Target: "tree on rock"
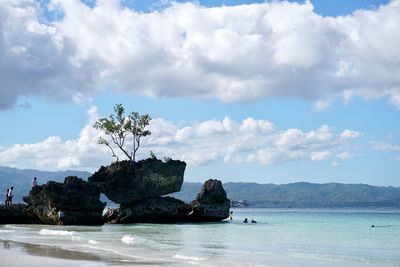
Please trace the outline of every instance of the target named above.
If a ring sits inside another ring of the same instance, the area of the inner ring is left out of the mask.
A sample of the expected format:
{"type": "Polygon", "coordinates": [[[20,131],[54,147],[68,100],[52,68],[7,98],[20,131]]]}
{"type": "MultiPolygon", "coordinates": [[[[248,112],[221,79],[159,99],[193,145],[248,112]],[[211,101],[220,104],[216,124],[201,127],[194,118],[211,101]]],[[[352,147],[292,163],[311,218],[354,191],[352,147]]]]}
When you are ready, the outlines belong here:
{"type": "Polygon", "coordinates": [[[146,128],[152,118],[147,114],[141,115],[137,112],[132,112],[127,116],[125,116],[125,108],[120,104],[114,105],[114,114],[112,114],[108,117],[97,120],[93,127],[104,132],[109,138],[108,140],[102,137],[98,138],[98,143],[106,145],[112,151],[112,156],[119,160],[119,158],[115,152],[114,147],[116,146],[131,161],[135,162],[136,154],[140,146],[141,138],[152,134],[146,128]],[[125,148],[131,139],[132,141],[132,145],[130,149],[125,148]]]}

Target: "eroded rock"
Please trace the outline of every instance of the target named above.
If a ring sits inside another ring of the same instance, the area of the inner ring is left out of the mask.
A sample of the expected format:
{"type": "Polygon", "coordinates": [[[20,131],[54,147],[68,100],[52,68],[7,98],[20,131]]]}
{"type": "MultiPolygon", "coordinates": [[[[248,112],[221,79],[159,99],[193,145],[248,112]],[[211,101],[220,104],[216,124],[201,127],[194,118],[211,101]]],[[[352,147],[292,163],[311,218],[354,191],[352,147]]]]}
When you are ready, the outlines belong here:
{"type": "Polygon", "coordinates": [[[198,194],[196,198],[192,203],[192,208],[193,212],[192,216],[199,221],[219,221],[229,217],[230,202],[222,185],[222,182],[218,180],[208,179],[203,185],[202,189],[198,194]]]}
{"type": "Polygon", "coordinates": [[[203,186],[196,199],[190,205],[178,199],[171,197],[156,197],[139,200],[134,202],[121,204],[119,209],[111,209],[106,212],[104,216],[105,223],[120,223],[124,224],[131,223],[159,223],[182,222],[210,222],[221,221],[229,216],[230,202],[227,198],[225,190],[223,189],[221,181],[217,180],[207,180],[203,186]]]}
{"type": "Polygon", "coordinates": [[[191,206],[178,199],[171,197],[155,197],[138,201],[134,203],[126,204],[121,204],[118,214],[117,223],[134,223],[143,222],[160,223],[177,222],[181,222],[185,221],[188,215],[191,211],[191,206]]]}
{"type": "Polygon", "coordinates": [[[139,200],[153,197],[157,197],[175,192],[180,191],[182,185],[186,163],[178,160],[170,160],[166,163],[156,159],[148,159],[134,163],[130,161],[124,161],[116,162],[106,167],[102,166],[95,174],[88,178],[88,183],[95,185],[111,200],[116,203],[132,203],[139,200]]]}
{"type": "Polygon", "coordinates": [[[28,211],[38,216],[43,223],[50,224],[59,224],[58,211],[61,210],[64,212],[64,225],[99,225],[103,224],[102,212],[106,204],[100,201],[100,193],[98,188],[77,177],[65,177],[64,183],[61,183],[50,181],[43,185],[32,188],[28,196],[24,197],[24,201],[28,204],[28,211]]]}
{"type": "Polygon", "coordinates": [[[5,205],[0,206],[0,224],[38,224],[42,223],[40,219],[34,214],[28,211],[27,210],[27,205],[23,204],[14,204],[10,206],[3,206],[5,205]]]}

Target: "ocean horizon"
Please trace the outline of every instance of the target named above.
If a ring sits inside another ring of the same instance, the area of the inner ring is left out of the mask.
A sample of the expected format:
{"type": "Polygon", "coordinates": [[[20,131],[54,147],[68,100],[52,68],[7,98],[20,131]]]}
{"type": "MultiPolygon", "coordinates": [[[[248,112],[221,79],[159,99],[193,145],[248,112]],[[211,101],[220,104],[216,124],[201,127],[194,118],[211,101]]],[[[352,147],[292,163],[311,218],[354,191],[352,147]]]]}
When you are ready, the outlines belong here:
{"type": "MultiPolygon", "coordinates": [[[[355,209],[334,208],[312,209],[234,208],[233,212],[233,220],[216,223],[172,224],[145,224],[86,226],[18,225],[0,225],[0,239],[3,243],[2,255],[6,252],[15,255],[33,257],[45,267],[48,259],[68,260],[61,266],[71,266],[78,263],[82,266],[125,266],[129,265],[142,266],[269,266],[287,267],[296,266],[400,266],[400,209],[355,209]],[[244,218],[257,221],[257,223],[243,223],[244,218]]],[[[13,266],[19,266],[17,261],[13,266]]]]}

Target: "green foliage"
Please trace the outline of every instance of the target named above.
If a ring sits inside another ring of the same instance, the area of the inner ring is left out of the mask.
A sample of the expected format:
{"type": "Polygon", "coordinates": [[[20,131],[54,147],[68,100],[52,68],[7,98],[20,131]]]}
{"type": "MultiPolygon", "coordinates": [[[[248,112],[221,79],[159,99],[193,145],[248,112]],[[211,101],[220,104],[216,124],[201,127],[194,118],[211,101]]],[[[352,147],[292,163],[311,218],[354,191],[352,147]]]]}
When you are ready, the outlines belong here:
{"type": "Polygon", "coordinates": [[[157,159],[157,158],[153,151],[150,150],[150,155],[151,159],[157,159]]]}
{"type": "Polygon", "coordinates": [[[114,114],[112,114],[108,117],[99,119],[93,126],[95,128],[104,132],[111,139],[109,140],[102,137],[99,138],[98,143],[106,145],[112,152],[112,156],[117,158],[117,162],[119,159],[114,150],[113,146],[115,146],[124,153],[125,156],[130,160],[134,162],[135,161],[136,153],[140,146],[140,139],[151,134],[146,128],[152,118],[147,114],[141,115],[137,112],[132,112],[127,116],[125,116],[125,109],[121,103],[114,106],[114,114]],[[129,136],[132,136],[132,148],[130,149],[126,148],[126,141],[129,136]]]}
{"type": "Polygon", "coordinates": [[[166,163],[172,160],[170,157],[164,157],[164,162],[166,162],[166,163]]]}

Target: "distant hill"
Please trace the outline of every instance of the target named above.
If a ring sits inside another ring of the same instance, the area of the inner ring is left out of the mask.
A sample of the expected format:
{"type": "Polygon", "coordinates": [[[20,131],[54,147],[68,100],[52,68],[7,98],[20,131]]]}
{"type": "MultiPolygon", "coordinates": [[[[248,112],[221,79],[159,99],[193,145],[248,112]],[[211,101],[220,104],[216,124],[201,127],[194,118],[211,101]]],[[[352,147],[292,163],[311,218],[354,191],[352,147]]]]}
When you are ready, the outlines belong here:
{"type": "MultiPolygon", "coordinates": [[[[336,183],[318,184],[302,182],[281,185],[269,184],[247,183],[238,183],[230,182],[223,185],[230,199],[236,201],[244,201],[251,206],[266,207],[347,207],[379,206],[390,207],[400,207],[400,188],[392,187],[381,187],[362,184],[342,184],[336,183]]],[[[172,195],[185,201],[190,201],[194,199],[201,188],[202,183],[184,183],[181,192],[172,195]]]]}
{"type": "MultiPolygon", "coordinates": [[[[244,183],[230,182],[223,185],[230,199],[234,201],[243,201],[250,206],[257,207],[365,207],[371,207],[375,206],[384,207],[400,207],[400,188],[396,187],[381,187],[362,184],[341,184],[337,183],[317,184],[303,182],[279,185],[272,184],[244,183]]],[[[22,196],[27,195],[31,187],[32,178],[36,176],[39,184],[45,183],[49,180],[63,182],[65,177],[70,176],[76,176],[85,179],[92,174],[88,172],[76,171],[63,171],[53,172],[13,168],[0,166],[0,193],[5,191],[7,187],[14,186],[15,203],[22,202],[22,196]]],[[[180,192],[171,195],[187,202],[192,201],[201,189],[203,183],[195,183],[185,182],[180,192]]],[[[0,195],[0,204],[4,201],[0,195]]],[[[107,201],[103,196],[102,200],[107,201]]]]}

